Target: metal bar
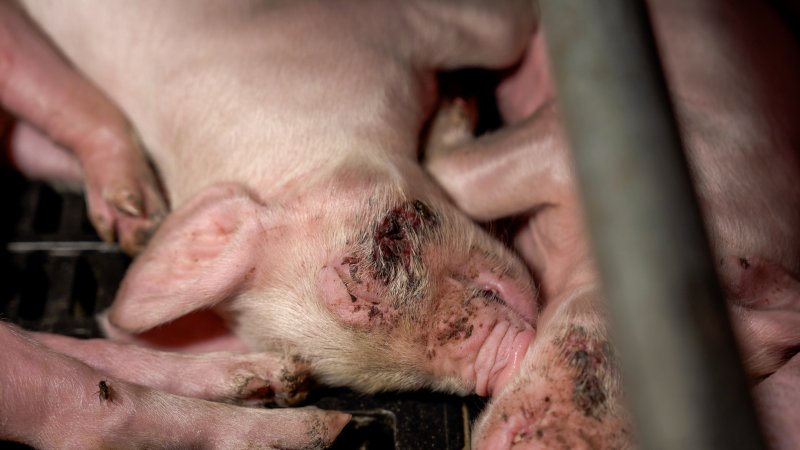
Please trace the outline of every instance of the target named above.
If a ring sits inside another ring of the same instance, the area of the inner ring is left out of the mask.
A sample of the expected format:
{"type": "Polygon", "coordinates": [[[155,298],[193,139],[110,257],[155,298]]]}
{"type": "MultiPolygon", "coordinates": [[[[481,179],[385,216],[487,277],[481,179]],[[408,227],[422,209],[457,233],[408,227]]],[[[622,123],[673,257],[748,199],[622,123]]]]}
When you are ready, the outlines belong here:
{"type": "Polygon", "coordinates": [[[633,412],[638,444],[645,449],[764,449],[733,338],[691,184],[682,147],[644,4],[633,0],[541,0],[541,10],[566,125],[580,181],[589,226],[611,316],[614,341],[619,351],[628,399],[633,412]]]}

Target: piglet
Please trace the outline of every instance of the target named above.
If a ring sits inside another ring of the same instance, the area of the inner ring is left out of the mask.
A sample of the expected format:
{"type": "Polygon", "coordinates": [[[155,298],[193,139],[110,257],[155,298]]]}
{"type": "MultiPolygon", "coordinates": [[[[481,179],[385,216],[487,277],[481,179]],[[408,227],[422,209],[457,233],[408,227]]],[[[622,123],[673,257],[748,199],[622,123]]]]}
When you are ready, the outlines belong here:
{"type": "MultiPolygon", "coordinates": [[[[429,388],[460,394],[493,395],[508,381],[535,335],[537,308],[531,277],[523,263],[457,210],[418,163],[418,137],[436,97],[435,72],[469,66],[504,68],[520,59],[535,21],[531,2],[258,1],[254,0],[177,2],[104,0],[57,3],[33,0],[20,2],[26,12],[72,63],[125,111],[160,173],[172,211],[127,273],[115,301],[103,319],[108,335],[165,349],[248,350],[300,357],[321,382],[367,392],[429,388]],[[201,327],[196,320],[214,313],[233,333],[221,334],[201,327]],[[170,329],[199,329],[197,341],[183,339],[170,329]]],[[[284,429],[287,438],[299,439],[303,425],[284,429]]],[[[324,435],[338,430],[329,425],[324,435]]]]}
{"type": "MultiPolygon", "coordinates": [[[[771,447],[778,449],[797,448],[799,413],[790,400],[798,388],[797,349],[800,342],[800,189],[799,132],[791,120],[800,114],[800,49],[776,13],[766,3],[755,1],[738,2],[735,7],[721,1],[648,1],[688,158],[746,369],[754,382],[762,382],[753,389],[771,447]]],[[[477,448],[628,448],[634,441],[620,388],[613,350],[609,346],[601,295],[581,216],[581,209],[549,73],[543,33],[534,34],[523,64],[498,86],[498,106],[508,126],[473,141],[464,131],[445,130],[450,139],[436,138],[426,166],[463,210],[481,221],[520,213],[525,219],[513,241],[542,285],[542,310],[537,320],[537,335],[512,381],[499,393],[475,432],[477,448]]]]}

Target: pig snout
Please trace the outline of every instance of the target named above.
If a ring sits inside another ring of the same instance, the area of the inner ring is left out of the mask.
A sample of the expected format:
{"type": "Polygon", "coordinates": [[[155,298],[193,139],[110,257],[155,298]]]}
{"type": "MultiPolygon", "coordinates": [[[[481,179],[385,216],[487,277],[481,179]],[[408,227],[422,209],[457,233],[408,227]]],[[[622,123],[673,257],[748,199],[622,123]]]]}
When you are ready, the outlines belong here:
{"type": "Polygon", "coordinates": [[[447,213],[444,204],[434,208],[419,200],[411,200],[391,208],[379,217],[353,248],[324,265],[317,279],[321,297],[338,319],[359,330],[379,330],[387,335],[390,344],[407,366],[421,368],[426,380],[423,384],[439,389],[464,394],[472,392],[486,396],[498,390],[516,370],[535,333],[533,325],[537,312],[534,290],[524,268],[496,242],[492,241],[476,227],[447,213]],[[468,246],[454,236],[469,236],[468,246]]]}

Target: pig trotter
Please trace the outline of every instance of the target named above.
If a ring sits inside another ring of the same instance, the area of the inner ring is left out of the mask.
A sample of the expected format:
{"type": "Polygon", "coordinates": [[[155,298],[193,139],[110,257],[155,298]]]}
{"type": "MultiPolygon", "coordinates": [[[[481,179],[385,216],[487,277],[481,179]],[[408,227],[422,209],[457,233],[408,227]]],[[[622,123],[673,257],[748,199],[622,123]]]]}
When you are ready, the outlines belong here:
{"type": "MultiPolygon", "coordinates": [[[[126,253],[133,255],[138,254],[145,246],[166,214],[167,208],[161,194],[158,181],[141,150],[131,143],[117,142],[117,149],[99,157],[80,158],[84,170],[87,202],[93,224],[104,241],[113,242],[116,238],[126,253]]],[[[106,151],[98,148],[97,153],[106,151]]]]}

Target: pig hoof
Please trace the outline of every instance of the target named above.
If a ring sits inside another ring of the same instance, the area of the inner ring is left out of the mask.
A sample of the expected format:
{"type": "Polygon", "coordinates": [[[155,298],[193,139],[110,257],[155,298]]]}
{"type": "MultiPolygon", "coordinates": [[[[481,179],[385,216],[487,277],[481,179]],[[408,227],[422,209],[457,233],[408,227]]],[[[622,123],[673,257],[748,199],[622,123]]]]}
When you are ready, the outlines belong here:
{"type": "Polygon", "coordinates": [[[477,106],[475,102],[461,97],[456,97],[451,99],[442,101],[431,122],[424,148],[425,159],[430,160],[446,156],[456,148],[472,141],[474,137],[473,132],[477,119],[477,106]]]}
{"type": "Polygon", "coordinates": [[[141,217],[144,213],[143,199],[138,195],[126,189],[121,189],[111,194],[111,198],[107,199],[118,211],[133,217],[141,217]]]}
{"type": "Polygon", "coordinates": [[[100,189],[96,184],[103,184],[103,180],[87,181],[87,199],[92,221],[99,235],[105,242],[112,243],[117,239],[123,251],[131,255],[135,255],[142,251],[166,215],[166,207],[158,188],[153,174],[147,173],[141,176],[134,176],[138,171],[131,170],[132,174],[126,174],[131,178],[100,189]]]}

